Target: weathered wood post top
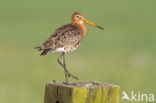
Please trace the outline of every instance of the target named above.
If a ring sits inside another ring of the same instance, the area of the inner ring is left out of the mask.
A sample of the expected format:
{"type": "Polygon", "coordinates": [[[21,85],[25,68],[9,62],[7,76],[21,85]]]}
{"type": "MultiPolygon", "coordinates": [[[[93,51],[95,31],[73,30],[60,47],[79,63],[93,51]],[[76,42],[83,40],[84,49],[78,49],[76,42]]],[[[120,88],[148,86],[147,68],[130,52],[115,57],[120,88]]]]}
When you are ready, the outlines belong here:
{"type": "Polygon", "coordinates": [[[46,85],[44,101],[44,103],[118,103],[119,97],[119,86],[106,83],[101,83],[96,81],[94,82],[72,82],[67,85],[63,83],[58,82],[54,82],[48,83],[46,85]]]}

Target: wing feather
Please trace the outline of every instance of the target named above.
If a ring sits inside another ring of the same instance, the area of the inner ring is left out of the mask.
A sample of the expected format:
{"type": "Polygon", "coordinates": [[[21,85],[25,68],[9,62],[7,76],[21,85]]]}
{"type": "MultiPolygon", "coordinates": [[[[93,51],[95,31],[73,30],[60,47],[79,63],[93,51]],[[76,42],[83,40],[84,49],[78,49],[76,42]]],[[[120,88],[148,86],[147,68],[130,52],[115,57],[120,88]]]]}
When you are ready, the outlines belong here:
{"type": "Polygon", "coordinates": [[[48,49],[51,48],[52,50],[56,50],[54,49],[65,47],[63,48],[72,47],[76,47],[76,45],[78,45],[81,41],[83,36],[82,34],[82,30],[78,27],[72,24],[69,24],[65,25],[55,30],[55,31],[51,37],[43,43],[43,46],[41,46],[42,50],[48,49]]]}

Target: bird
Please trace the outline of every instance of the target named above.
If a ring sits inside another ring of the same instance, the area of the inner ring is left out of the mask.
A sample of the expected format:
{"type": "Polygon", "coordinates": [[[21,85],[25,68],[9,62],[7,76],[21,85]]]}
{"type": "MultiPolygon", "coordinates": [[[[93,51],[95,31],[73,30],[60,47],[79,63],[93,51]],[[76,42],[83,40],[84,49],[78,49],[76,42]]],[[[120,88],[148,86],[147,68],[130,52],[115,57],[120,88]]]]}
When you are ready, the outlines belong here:
{"type": "Polygon", "coordinates": [[[66,66],[65,57],[65,53],[69,53],[77,49],[85,36],[87,32],[87,29],[85,25],[83,24],[85,23],[89,24],[100,29],[104,30],[103,28],[91,22],[84,18],[84,16],[79,12],[74,12],[71,18],[71,23],[64,25],[56,29],[53,33],[43,44],[43,45],[35,47],[35,49],[37,49],[43,52],[39,55],[43,56],[49,53],[55,53],[53,52],[60,53],[60,55],[57,60],[59,64],[63,67],[65,74],[65,80],[66,78],[65,84],[68,84],[68,77],[73,77],[71,78],[76,79],[78,80],[79,78],[70,73],[66,66]],[[61,63],[61,59],[63,58],[63,60],[61,63]]]}

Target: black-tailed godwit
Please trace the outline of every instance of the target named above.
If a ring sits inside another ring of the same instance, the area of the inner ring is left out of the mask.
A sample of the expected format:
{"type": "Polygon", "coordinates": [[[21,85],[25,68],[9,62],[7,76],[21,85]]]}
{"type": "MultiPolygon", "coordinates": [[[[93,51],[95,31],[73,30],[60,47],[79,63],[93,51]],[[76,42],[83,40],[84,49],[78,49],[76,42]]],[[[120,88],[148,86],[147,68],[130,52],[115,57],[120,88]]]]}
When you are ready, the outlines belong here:
{"type": "Polygon", "coordinates": [[[71,52],[76,49],[80,44],[82,40],[86,34],[87,30],[84,24],[82,23],[86,23],[101,29],[104,30],[102,27],[96,25],[85,19],[81,13],[77,12],[75,12],[72,16],[72,20],[70,24],[67,24],[62,26],[55,30],[55,31],[51,37],[47,40],[44,42],[42,46],[34,47],[40,51],[44,51],[41,54],[41,56],[45,55],[50,52],[57,52],[61,53],[61,54],[58,59],[58,63],[64,68],[66,80],[66,82],[64,83],[68,84],[68,77],[71,77],[75,79],[79,79],[78,78],[70,73],[66,67],[65,58],[65,53],[67,52],[71,52]],[[63,64],[60,59],[62,58],[63,56],[63,64]]]}

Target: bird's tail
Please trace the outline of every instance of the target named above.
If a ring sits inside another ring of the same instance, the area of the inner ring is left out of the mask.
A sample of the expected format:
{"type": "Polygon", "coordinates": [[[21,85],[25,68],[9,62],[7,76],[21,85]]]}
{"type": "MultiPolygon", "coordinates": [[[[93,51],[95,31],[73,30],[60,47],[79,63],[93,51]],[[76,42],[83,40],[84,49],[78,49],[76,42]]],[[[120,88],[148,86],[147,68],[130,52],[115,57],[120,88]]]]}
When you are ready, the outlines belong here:
{"type": "Polygon", "coordinates": [[[34,48],[39,50],[39,51],[43,50],[43,51],[40,55],[40,56],[44,56],[45,55],[52,50],[50,49],[52,48],[45,49],[41,46],[38,46],[34,48]]]}
{"type": "Polygon", "coordinates": [[[34,48],[37,49],[40,51],[42,50],[41,46],[37,46],[37,47],[34,48]]]}
{"type": "Polygon", "coordinates": [[[52,50],[51,49],[50,47],[49,49],[45,49],[40,55],[40,56],[44,56],[45,55],[52,50]]]}

